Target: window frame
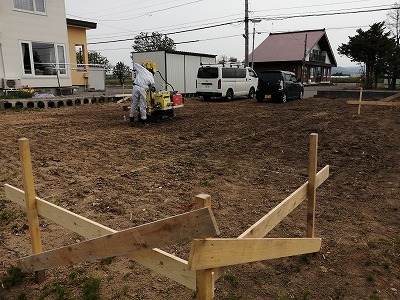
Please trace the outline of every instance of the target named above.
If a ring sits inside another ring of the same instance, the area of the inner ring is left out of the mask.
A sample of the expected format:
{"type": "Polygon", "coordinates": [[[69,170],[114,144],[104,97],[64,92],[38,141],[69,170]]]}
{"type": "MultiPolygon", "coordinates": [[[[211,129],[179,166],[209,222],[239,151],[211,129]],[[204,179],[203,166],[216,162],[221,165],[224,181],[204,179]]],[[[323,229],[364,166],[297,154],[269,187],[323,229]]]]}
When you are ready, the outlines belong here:
{"type": "Polygon", "coordinates": [[[69,74],[67,66],[66,45],[61,43],[43,42],[21,40],[19,43],[20,47],[20,54],[22,66],[23,74],[24,77],[33,77],[37,78],[56,77],[57,73],[55,74],[38,74],[35,68],[35,64],[32,44],[35,43],[45,44],[52,45],[54,49],[55,61],[54,63],[56,68],[58,68],[57,72],[58,72],[58,76],[63,77],[68,77],[69,74]],[[25,63],[23,50],[24,44],[28,45],[30,65],[30,73],[26,73],[25,63]],[[62,56],[61,58],[58,51],[59,47],[62,47],[63,51],[62,56]],[[63,61],[59,61],[62,57],[63,61]]]}
{"type": "MultiPolygon", "coordinates": [[[[16,6],[16,1],[19,1],[17,0],[13,0],[13,10],[21,12],[33,13],[34,14],[47,15],[47,9],[46,0],[31,0],[33,5],[33,10],[28,9],[18,8],[16,6]],[[37,1],[43,1],[43,7],[44,11],[42,11],[38,10],[37,6],[37,1]]],[[[18,0],[21,1],[25,1],[27,4],[29,0],[18,0]]]]}

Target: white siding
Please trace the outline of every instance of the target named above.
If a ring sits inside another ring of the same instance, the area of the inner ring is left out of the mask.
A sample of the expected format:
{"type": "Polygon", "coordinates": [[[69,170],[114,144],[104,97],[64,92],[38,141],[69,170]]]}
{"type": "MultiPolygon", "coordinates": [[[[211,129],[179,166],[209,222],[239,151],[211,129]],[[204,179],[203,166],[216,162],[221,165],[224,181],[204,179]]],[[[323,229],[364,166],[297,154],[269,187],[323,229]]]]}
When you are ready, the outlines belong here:
{"type": "MultiPolygon", "coordinates": [[[[40,76],[24,75],[20,41],[52,43],[65,45],[66,61],[69,62],[68,41],[65,7],[64,0],[46,0],[46,14],[37,14],[29,12],[17,11],[13,9],[13,1],[0,1],[0,40],[1,46],[0,55],[0,80],[5,77],[10,78],[21,78],[21,85],[28,85],[31,87],[58,87],[57,76],[40,76]],[[5,63],[2,67],[2,59],[5,63]]],[[[71,86],[71,79],[69,75],[60,75],[60,81],[62,86],[71,86]]]]}
{"type": "Polygon", "coordinates": [[[196,91],[196,86],[197,72],[201,62],[202,57],[196,56],[191,56],[187,55],[186,57],[185,55],[185,71],[184,71],[186,75],[185,78],[185,93],[190,94],[194,94],[196,91]]]}
{"type": "Polygon", "coordinates": [[[167,53],[167,57],[166,55],[167,61],[167,76],[166,78],[167,82],[173,86],[174,90],[179,92],[180,93],[185,93],[185,67],[184,69],[185,61],[185,55],[167,53]]]}
{"type": "MultiPolygon", "coordinates": [[[[181,53],[167,53],[164,51],[156,51],[152,52],[132,53],[133,60],[138,63],[142,63],[146,61],[152,61],[156,63],[157,69],[165,80],[177,91],[182,94],[194,94],[196,91],[196,83],[197,71],[201,63],[215,63],[216,61],[215,57],[203,56],[201,54],[181,53]]],[[[165,84],[163,79],[161,77],[157,72],[155,75],[155,84],[157,90],[161,90],[165,84]]],[[[172,90],[171,86],[167,86],[167,90],[172,90]]]]}
{"type": "MultiPolygon", "coordinates": [[[[154,52],[150,52],[132,53],[133,59],[134,62],[138,63],[142,63],[147,61],[151,61],[155,63],[157,69],[162,75],[165,78],[166,71],[165,73],[166,68],[165,51],[156,51],[154,52]]],[[[155,81],[155,86],[157,90],[162,90],[164,82],[161,77],[159,73],[156,73],[154,77],[155,81]]]]}

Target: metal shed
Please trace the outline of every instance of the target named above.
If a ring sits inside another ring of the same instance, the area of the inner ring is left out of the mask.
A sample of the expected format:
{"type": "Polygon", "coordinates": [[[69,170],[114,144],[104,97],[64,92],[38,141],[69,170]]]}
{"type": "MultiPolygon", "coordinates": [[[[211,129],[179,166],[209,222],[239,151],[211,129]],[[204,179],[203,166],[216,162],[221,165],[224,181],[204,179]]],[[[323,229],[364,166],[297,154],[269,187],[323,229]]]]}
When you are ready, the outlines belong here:
{"type": "MultiPolygon", "coordinates": [[[[161,90],[165,83],[161,76],[172,86],[174,90],[182,94],[192,94],[196,93],[196,83],[197,71],[201,63],[206,64],[211,64],[216,63],[216,55],[174,51],[151,51],[149,52],[132,52],[132,57],[134,62],[141,63],[148,61],[156,62],[157,69],[161,74],[157,73],[154,75],[156,87],[157,90],[161,90]]],[[[172,89],[170,86],[168,89],[172,89]]]]}

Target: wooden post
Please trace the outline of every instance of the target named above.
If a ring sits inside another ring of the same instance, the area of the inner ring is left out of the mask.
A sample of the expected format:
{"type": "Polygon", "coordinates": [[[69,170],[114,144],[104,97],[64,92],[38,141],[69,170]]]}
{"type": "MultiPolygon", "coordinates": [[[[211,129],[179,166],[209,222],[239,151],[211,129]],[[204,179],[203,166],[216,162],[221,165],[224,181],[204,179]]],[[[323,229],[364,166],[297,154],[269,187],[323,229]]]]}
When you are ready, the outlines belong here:
{"type": "Polygon", "coordinates": [[[314,237],[315,221],[316,192],[316,188],[317,188],[316,184],[317,162],[318,138],[318,134],[312,133],[310,136],[310,147],[309,168],[308,189],[307,193],[308,193],[307,221],[307,237],[314,237]]]}
{"type": "MultiPolygon", "coordinates": [[[[36,200],[31,159],[30,151],[29,140],[25,138],[21,138],[18,142],[19,142],[19,151],[22,168],[23,186],[24,186],[26,207],[28,221],[30,234],[32,243],[32,250],[33,254],[42,253],[42,248],[40,231],[38,214],[36,200]]],[[[45,279],[45,271],[44,270],[40,271],[35,271],[35,279],[37,283],[42,283],[45,279]]]]}
{"type": "Polygon", "coordinates": [[[361,109],[361,105],[362,97],[363,89],[361,86],[359,100],[360,104],[358,106],[358,115],[360,115],[361,109]]]}
{"type": "MultiPolygon", "coordinates": [[[[208,269],[204,270],[196,270],[196,300],[209,300],[213,299],[214,295],[214,274],[213,269],[208,269]]],[[[206,194],[200,194],[195,197],[195,208],[197,209],[207,207],[211,207],[211,196],[206,194]]]]}

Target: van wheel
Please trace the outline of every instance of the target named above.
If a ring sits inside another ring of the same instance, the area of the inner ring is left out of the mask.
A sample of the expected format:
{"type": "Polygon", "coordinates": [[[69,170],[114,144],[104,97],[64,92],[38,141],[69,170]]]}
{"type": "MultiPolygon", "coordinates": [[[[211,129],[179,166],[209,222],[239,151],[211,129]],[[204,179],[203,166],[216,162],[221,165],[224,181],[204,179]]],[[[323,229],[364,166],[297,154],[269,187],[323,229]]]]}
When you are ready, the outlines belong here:
{"type": "Polygon", "coordinates": [[[232,89],[228,89],[226,93],[226,100],[231,101],[233,99],[234,95],[233,91],[232,89]]]}
{"type": "Polygon", "coordinates": [[[285,92],[282,97],[282,103],[286,103],[287,101],[287,96],[285,92]]]}
{"type": "Polygon", "coordinates": [[[249,99],[254,99],[255,95],[255,89],[252,87],[251,86],[248,96],[249,99]]]}

